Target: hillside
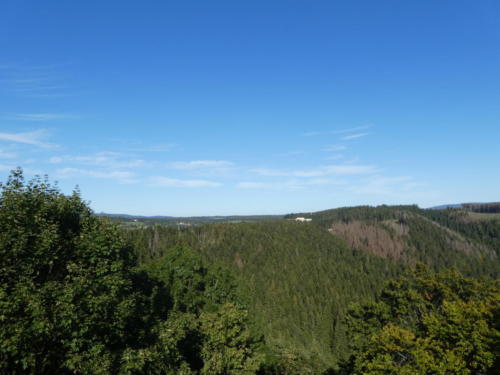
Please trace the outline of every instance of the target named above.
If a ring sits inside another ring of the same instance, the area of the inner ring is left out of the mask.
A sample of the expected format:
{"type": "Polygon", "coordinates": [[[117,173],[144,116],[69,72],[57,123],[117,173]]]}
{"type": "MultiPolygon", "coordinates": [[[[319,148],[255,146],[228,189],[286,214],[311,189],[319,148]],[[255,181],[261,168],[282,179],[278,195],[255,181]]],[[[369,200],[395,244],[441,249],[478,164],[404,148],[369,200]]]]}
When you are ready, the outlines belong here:
{"type": "Polygon", "coordinates": [[[489,275],[496,278],[500,273],[499,257],[500,251],[500,222],[495,214],[479,214],[455,209],[439,210],[426,210],[413,206],[361,206],[327,210],[309,214],[296,214],[286,215],[287,219],[303,216],[312,218],[314,223],[326,229],[334,235],[341,238],[352,248],[365,250],[379,256],[412,265],[418,262],[422,262],[436,269],[455,267],[466,274],[473,275],[489,275]]]}
{"type": "Polygon", "coordinates": [[[249,295],[253,312],[257,315],[272,346],[305,358],[306,362],[313,361],[331,365],[338,359],[336,354],[345,352],[346,348],[342,318],[349,303],[369,299],[377,293],[384,281],[400,273],[401,268],[393,262],[372,255],[363,251],[353,251],[342,241],[316,225],[282,221],[230,224],[213,224],[180,229],[157,227],[126,231],[126,234],[135,247],[142,250],[139,255],[142,262],[147,262],[152,258],[159,257],[173,247],[180,244],[186,245],[196,250],[210,263],[221,263],[235,272],[249,295]]]}

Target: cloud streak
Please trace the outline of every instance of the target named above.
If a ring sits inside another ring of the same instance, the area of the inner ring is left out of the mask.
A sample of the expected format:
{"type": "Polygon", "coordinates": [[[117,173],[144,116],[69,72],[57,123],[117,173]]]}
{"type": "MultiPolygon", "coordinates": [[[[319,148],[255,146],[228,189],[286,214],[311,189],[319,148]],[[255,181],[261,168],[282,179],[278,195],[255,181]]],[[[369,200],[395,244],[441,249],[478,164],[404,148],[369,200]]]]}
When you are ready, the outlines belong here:
{"type": "Polygon", "coordinates": [[[377,169],[373,166],[369,165],[330,165],[326,166],[322,166],[314,169],[300,170],[285,170],[261,168],[249,170],[252,172],[262,176],[275,177],[319,177],[333,175],[359,175],[376,173],[377,169]]]}
{"type": "Polygon", "coordinates": [[[140,147],[135,148],[131,148],[130,151],[137,152],[166,152],[170,151],[176,147],[178,147],[174,144],[164,144],[160,145],[155,145],[140,147]]]}
{"type": "Polygon", "coordinates": [[[66,83],[68,81],[67,78],[61,76],[61,68],[65,65],[57,64],[59,65],[45,66],[4,66],[2,70],[2,80],[5,84],[6,89],[11,93],[18,96],[37,98],[63,97],[68,95],[67,91],[68,87],[66,83]]]}
{"type": "Polygon", "coordinates": [[[185,179],[181,179],[171,178],[160,176],[152,176],[151,179],[151,185],[157,187],[180,188],[201,188],[208,187],[213,188],[222,186],[222,184],[218,182],[211,181],[205,180],[185,179]]]}
{"type": "Polygon", "coordinates": [[[109,179],[116,180],[121,183],[126,184],[131,184],[139,182],[135,178],[135,174],[131,172],[127,171],[99,171],[76,168],[62,168],[56,170],[55,174],[57,178],[75,178],[86,177],[102,179],[109,179]]]}
{"type": "Polygon", "coordinates": [[[294,191],[308,188],[314,186],[339,185],[344,185],[345,181],[336,180],[321,178],[315,178],[307,180],[299,179],[292,179],[287,181],[275,182],[267,182],[245,181],[237,183],[236,187],[240,189],[255,190],[277,190],[294,191]]]}
{"type": "Polygon", "coordinates": [[[148,164],[142,159],[134,159],[124,160],[121,153],[107,151],[103,151],[92,155],[80,156],[55,156],[50,158],[49,161],[53,164],[59,164],[65,162],[70,162],[83,165],[90,165],[115,169],[128,168],[134,168],[143,167],[148,164]]]}
{"type": "Polygon", "coordinates": [[[45,137],[46,139],[47,134],[46,130],[37,130],[37,131],[17,133],[12,133],[0,132],[0,141],[5,141],[14,143],[18,143],[30,145],[46,148],[54,147],[56,145],[49,143],[45,142],[45,137]]]}
{"type": "Polygon", "coordinates": [[[329,152],[335,152],[345,150],[347,149],[347,147],[343,145],[330,145],[332,146],[328,146],[322,149],[322,151],[329,152]]]}
{"type": "Polygon", "coordinates": [[[310,137],[314,136],[327,135],[333,135],[351,133],[370,128],[373,125],[363,125],[365,126],[360,126],[328,131],[313,131],[304,133],[303,136],[310,137]]]}
{"type": "Polygon", "coordinates": [[[341,139],[345,141],[361,138],[366,136],[370,134],[368,133],[356,133],[358,134],[354,134],[342,137],[341,139]]]}
{"type": "Polygon", "coordinates": [[[422,185],[414,181],[413,177],[407,176],[390,177],[379,175],[375,175],[361,182],[361,184],[352,186],[351,191],[358,194],[380,195],[397,196],[408,193],[422,185]]]}
{"type": "Polygon", "coordinates": [[[17,114],[12,117],[16,120],[31,121],[47,121],[63,119],[75,119],[80,117],[75,115],[70,114],[60,113],[32,113],[30,114],[17,114]]]}
{"type": "Polygon", "coordinates": [[[168,167],[172,169],[183,170],[208,169],[221,168],[226,168],[234,166],[234,163],[228,161],[222,160],[197,160],[193,161],[186,161],[172,162],[168,164],[168,167]]]}
{"type": "Polygon", "coordinates": [[[18,157],[19,155],[16,153],[3,150],[0,149],[0,158],[3,159],[14,159],[18,157]]]}

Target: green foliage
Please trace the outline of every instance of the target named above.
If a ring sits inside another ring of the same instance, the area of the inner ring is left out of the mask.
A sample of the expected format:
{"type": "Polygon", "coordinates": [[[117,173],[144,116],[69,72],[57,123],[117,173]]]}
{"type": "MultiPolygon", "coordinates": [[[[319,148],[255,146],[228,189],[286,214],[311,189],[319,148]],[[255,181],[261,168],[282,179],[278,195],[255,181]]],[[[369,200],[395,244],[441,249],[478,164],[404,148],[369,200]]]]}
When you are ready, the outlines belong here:
{"type": "Polygon", "coordinates": [[[498,355],[495,351],[500,343],[500,332],[496,321],[500,300],[500,286],[497,282],[468,279],[455,271],[447,271],[435,274],[424,266],[418,266],[415,272],[387,284],[376,303],[353,306],[347,317],[353,354],[350,362],[346,367],[346,373],[362,374],[485,374],[494,370],[495,359],[498,362],[498,355]]]}
{"type": "Polygon", "coordinates": [[[472,204],[474,203],[464,204],[462,205],[463,209],[467,210],[468,211],[480,213],[487,213],[489,214],[500,213],[500,202],[494,202],[496,203],[472,204]]]}
{"type": "Polygon", "coordinates": [[[239,375],[254,373],[258,370],[262,362],[262,358],[254,353],[255,349],[260,343],[260,338],[256,336],[249,327],[251,327],[247,311],[238,308],[232,304],[227,303],[221,306],[218,311],[202,313],[200,318],[202,331],[204,335],[205,340],[201,351],[204,363],[201,374],[208,375],[230,374],[239,375]]]}
{"type": "Polygon", "coordinates": [[[406,265],[412,266],[418,262],[424,263],[436,270],[453,267],[470,276],[488,275],[492,277],[500,277],[500,220],[477,221],[467,220],[467,213],[455,209],[445,210],[427,210],[421,209],[416,206],[389,206],[384,205],[375,207],[367,206],[347,207],[316,212],[311,214],[295,214],[287,215],[286,219],[298,216],[311,217],[314,224],[326,229],[331,228],[333,224],[340,222],[349,224],[356,221],[382,228],[390,233],[392,237],[398,236],[394,233],[394,225],[406,229],[407,233],[401,234],[399,238],[404,244],[404,251],[399,261],[406,265]]]}
{"type": "MultiPolygon", "coordinates": [[[[497,257],[500,257],[500,219],[482,220],[470,220],[470,214],[464,211],[453,209],[448,209],[446,210],[423,210],[422,214],[427,217],[443,226],[455,231],[494,250],[496,253],[497,257]]],[[[488,214],[494,217],[497,217],[493,214],[488,214]]],[[[498,277],[498,273],[495,275],[491,275],[498,277]]]]}
{"type": "Polygon", "coordinates": [[[286,219],[292,219],[296,217],[308,217],[313,219],[313,222],[326,228],[329,228],[333,222],[340,221],[348,223],[349,222],[360,220],[373,223],[380,222],[387,220],[398,220],[406,217],[410,213],[418,212],[419,210],[418,206],[414,205],[408,205],[392,206],[382,205],[377,207],[367,206],[345,207],[315,212],[310,214],[305,213],[295,214],[290,214],[285,216],[286,219]]]}
{"type": "Polygon", "coordinates": [[[200,343],[201,339],[199,329],[199,323],[195,315],[191,314],[174,314],[169,315],[169,319],[159,322],[152,330],[156,339],[154,344],[148,347],[135,349],[131,348],[126,349],[122,357],[121,375],[138,375],[142,374],[159,375],[195,375],[202,366],[200,355],[200,343]]]}
{"type": "Polygon", "coordinates": [[[177,246],[168,250],[163,257],[153,260],[143,267],[151,277],[161,281],[168,288],[173,311],[193,313],[202,310],[215,311],[219,306],[229,301],[245,306],[245,300],[232,275],[224,268],[215,266],[207,267],[198,254],[186,247],[177,246]]]}
{"type": "Polygon", "coordinates": [[[62,195],[45,180],[38,179],[25,184],[20,170],[16,170],[3,187],[0,202],[0,317],[1,322],[0,339],[0,371],[16,373],[62,373],[76,371],[99,373],[108,373],[118,366],[121,349],[136,331],[134,314],[142,309],[142,297],[134,293],[131,271],[134,257],[132,251],[119,236],[116,228],[95,218],[76,193],[69,197],[62,195]]]}
{"type": "Polygon", "coordinates": [[[67,197],[40,177],[27,183],[18,169],[0,189],[0,374],[46,374],[209,375],[244,374],[277,375],[332,374],[338,360],[352,354],[344,369],[353,374],[489,374],[499,367],[500,314],[498,282],[470,280],[453,271],[435,274],[424,267],[381,288],[385,281],[401,273],[405,265],[420,259],[437,269],[454,264],[469,274],[496,274],[498,222],[470,222],[454,211],[435,213],[409,206],[343,209],[313,214],[313,223],[297,223],[285,220],[234,224],[213,224],[183,228],[155,227],[125,230],[95,216],[76,192],[67,197]],[[333,220],[361,220],[383,226],[391,220],[408,227],[406,257],[400,261],[388,260],[348,246],[326,230],[333,220]],[[463,249],[452,248],[456,236],[462,236],[472,245],[463,249]],[[344,317],[350,303],[357,303],[344,317]]]}
{"type": "Polygon", "coordinates": [[[208,269],[195,254],[184,248],[176,248],[166,252],[165,257],[140,269],[135,268],[135,255],[115,225],[95,217],[76,192],[69,197],[62,194],[45,180],[38,179],[25,183],[21,171],[16,169],[2,189],[0,199],[0,374],[203,374],[254,373],[260,364],[261,336],[255,333],[255,329],[238,293],[235,282],[226,271],[208,269]]]}
{"type": "MultiPolygon", "coordinates": [[[[482,232],[483,240],[479,242],[479,236],[471,237],[467,232],[454,230],[431,216],[432,212],[413,206],[390,206],[370,207],[366,206],[332,210],[300,215],[313,218],[312,223],[298,223],[288,220],[232,224],[213,224],[182,228],[169,228],[162,226],[125,231],[124,235],[133,243],[141,263],[147,264],[180,244],[190,247],[209,264],[223,264],[237,274],[249,297],[251,313],[258,318],[272,351],[268,359],[268,373],[309,373],[316,374],[330,367],[335,367],[337,361],[348,354],[348,344],[355,339],[346,337],[347,328],[343,318],[349,303],[370,300],[379,292],[384,281],[395,276],[406,267],[420,260],[437,270],[453,266],[470,276],[498,275],[500,265],[494,251],[483,241],[497,232],[482,232]],[[402,259],[390,260],[371,255],[362,250],[349,248],[343,242],[326,231],[334,221],[361,221],[379,226],[395,236],[394,224],[405,229],[402,235],[405,246],[402,259]]],[[[369,320],[378,318],[370,311],[363,318],[369,320]]],[[[288,215],[289,219],[297,215],[288,215]]]]}
{"type": "Polygon", "coordinates": [[[349,303],[370,298],[378,292],[382,282],[397,274],[400,268],[393,263],[361,251],[354,251],[322,228],[315,225],[283,221],[257,223],[213,224],[181,229],[157,226],[152,228],[125,231],[124,235],[128,237],[139,253],[139,257],[144,264],[157,263],[153,259],[169,253],[174,246],[182,245],[191,248],[209,264],[222,264],[238,275],[249,301],[249,308],[262,327],[267,342],[279,356],[275,361],[278,367],[301,368],[297,373],[307,373],[311,368],[311,373],[319,373],[326,368],[335,366],[336,360],[347,352],[345,329],[341,319],[349,303]]]}

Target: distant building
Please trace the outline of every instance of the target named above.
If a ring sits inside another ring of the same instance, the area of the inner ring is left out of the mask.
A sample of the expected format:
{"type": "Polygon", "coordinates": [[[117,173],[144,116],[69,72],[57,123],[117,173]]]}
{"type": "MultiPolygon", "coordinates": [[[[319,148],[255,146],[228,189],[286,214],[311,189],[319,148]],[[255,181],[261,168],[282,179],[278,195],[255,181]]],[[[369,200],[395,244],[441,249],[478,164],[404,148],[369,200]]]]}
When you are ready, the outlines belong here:
{"type": "Polygon", "coordinates": [[[295,221],[302,222],[308,222],[312,221],[312,218],[297,217],[296,219],[295,217],[295,221]]]}

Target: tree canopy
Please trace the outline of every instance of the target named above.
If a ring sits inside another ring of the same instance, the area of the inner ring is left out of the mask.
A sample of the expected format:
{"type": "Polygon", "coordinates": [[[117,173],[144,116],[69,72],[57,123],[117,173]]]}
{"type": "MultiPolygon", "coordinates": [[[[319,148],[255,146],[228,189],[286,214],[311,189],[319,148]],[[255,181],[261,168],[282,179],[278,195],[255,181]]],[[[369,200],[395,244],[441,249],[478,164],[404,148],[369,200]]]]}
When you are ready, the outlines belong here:
{"type": "Polygon", "coordinates": [[[435,274],[423,265],[419,265],[413,272],[387,284],[377,302],[354,305],[349,312],[347,318],[353,353],[346,372],[350,374],[475,374],[493,374],[498,370],[499,362],[498,351],[500,340],[499,321],[500,303],[500,284],[496,281],[482,281],[465,278],[456,271],[450,270],[435,274]]]}
{"type": "Polygon", "coordinates": [[[148,267],[137,269],[133,250],[121,236],[116,226],[95,216],[76,191],[67,197],[45,179],[38,178],[25,183],[21,170],[16,170],[1,187],[0,204],[0,372],[7,374],[218,374],[255,372],[260,364],[258,352],[261,338],[253,332],[247,311],[237,298],[236,285],[227,273],[210,271],[188,249],[178,248],[148,267]]]}

